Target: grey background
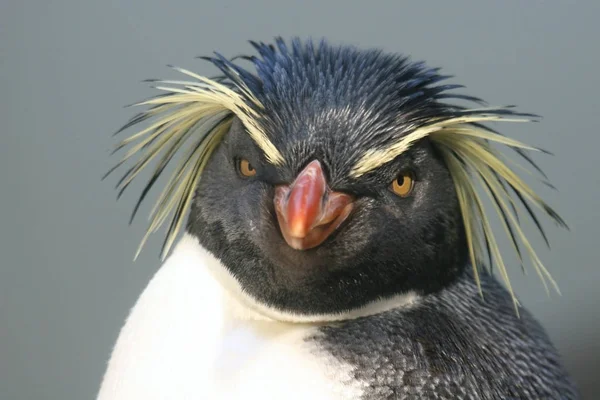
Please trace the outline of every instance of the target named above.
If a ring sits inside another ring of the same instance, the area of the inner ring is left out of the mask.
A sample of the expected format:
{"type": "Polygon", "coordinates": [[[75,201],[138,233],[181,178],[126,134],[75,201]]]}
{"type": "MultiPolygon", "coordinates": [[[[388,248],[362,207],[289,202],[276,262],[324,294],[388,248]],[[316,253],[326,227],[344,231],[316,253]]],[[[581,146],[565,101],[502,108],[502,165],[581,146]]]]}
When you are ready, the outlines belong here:
{"type": "Polygon", "coordinates": [[[293,5],[278,1],[99,1],[61,0],[33,1],[2,0],[0,6],[0,399],[90,399],[95,396],[112,346],[130,307],[159,265],[157,254],[161,238],[155,236],[135,264],[131,259],[147,222],[142,217],[129,228],[126,223],[139,185],[117,203],[111,186],[117,181],[100,182],[100,177],[117,159],[108,157],[112,132],[133,114],[122,106],[154,93],[139,81],[144,78],[173,76],[165,66],[170,62],[205,74],[214,72],[194,57],[217,50],[229,56],[250,51],[246,39],[269,40],[276,35],[324,36],[335,42],[405,52],[456,75],[456,82],[467,84],[469,93],[483,97],[493,104],[518,104],[522,110],[543,114],[542,123],[503,127],[506,133],[554,151],[556,157],[536,157],[560,190],[556,192],[534,185],[561,211],[573,229],[567,233],[547,224],[554,249],[546,252],[537,236],[532,237],[543,259],[560,284],[564,295],[547,297],[535,274],[524,277],[516,267],[510,273],[523,302],[546,326],[588,399],[600,390],[598,371],[600,321],[597,309],[599,273],[597,259],[599,214],[597,210],[600,181],[597,160],[598,77],[600,25],[596,24],[600,9],[597,1],[410,2],[394,1],[381,2],[307,1],[293,5]]]}

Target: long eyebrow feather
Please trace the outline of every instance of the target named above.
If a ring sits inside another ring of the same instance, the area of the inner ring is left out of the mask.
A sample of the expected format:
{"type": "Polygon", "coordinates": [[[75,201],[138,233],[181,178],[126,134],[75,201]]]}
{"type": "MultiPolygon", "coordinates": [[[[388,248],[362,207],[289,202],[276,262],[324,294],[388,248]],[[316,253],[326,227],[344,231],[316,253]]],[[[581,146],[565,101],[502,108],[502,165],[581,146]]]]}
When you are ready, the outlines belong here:
{"type": "Polygon", "coordinates": [[[366,151],[352,169],[351,176],[357,178],[394,159],[422,139],[429,137],[441,153],[453,179],[463,219],[470,258],[476,281],[481,293],[479,274],[479,265],[486,252],[489,259],[489,269],[496,265],[518,311],[518,302],[514,294],[506,268],[480,194],[475,183],[479,184],[491,202],[524,272],[522,246],[528,255],[532,265],[547,291],[549,283],[560,294],[558,286],[535,252],[530,242],[521,228],[516,206],[517,201],[523,205],[546,243],[548,239],[539,220],[532,207],[536,207],[546,214],[560,226],[568,228],[563,219],[512,170],[509,164],[531,174],[530,170],[504,156],[493,147],[492,143],[504,145],[514,150],[541,174],[540,181],[551,187],[545,174],[528,155],[527,151],[546,151],[505,136],[483,124],[487,122],[530,122],[535,115],[519,113],[505,107],[488,107],[476,109],[457,108],[454,116],[434,118],[410,132],[385,148],[377,148],[366,151]]]}
{"type": "Polygon", "coordinates": [[[508,190],[510,189],[526,209],[547,244],[549,240],[531,206],[539,208],[560,226],[567,228],[563,219],[520,177],[509,166],[509,159],[504,157],[491,144],[496,143],[525,151],[540,151],[540,149],[502,135],[477,124],[483,120],[496,121],[526,121],[525,119],[488,115],[471,115],[465,123],[465,118],[453,118],[420,128],[403,138],[404,143],[395,145],[394,149],[406,149],[418,140],[428,136],[440,151],[448,167],[454,182],[463,219],[469,252],[469,256],[478,286],[481,290],[478,272],[480,260],[484,259],[483,242],[486,246],[486,251],[491,258],[489,267],[496,265],[518,311],[518,302],[514,294],[505,264],[501,255],[480,195],[475,184],[479,183],[489,198],[523,268],[521,246],[525,249],[533,267],[547,291],[549,282],[556,292],[560,293],[558,286],[539,258],[522,229],[517,214],[516,201],[508,190]]]}
{"type": "Polygon", "coordinates": [[[147,80],[158,90],[166,92],[132,105],[149,107],[133,117],[116,133],[153,119],[149,125],[119,142],[113,152],[129,147],[117,164],[107,172],[104,178],[136,156],[136,161],[122,176],[117,184],[119,198],[137,176],[158,157],[158,162],[136,203],[131,216],[131,222],[139,209],[140,205],[172,159],[185,146],[188,150],[163,189],[150,214],[150,223],[136,254],[136,258],[151,233],[155,232],[172,215],[161,253],[163,259],[168,253],[181,228],[202,172],[211,155],[229,129],[234,116],[240,119],[249,135],[264,153],[267,161],[280,166],[285,160],[269,139],[259,124],[261,110],[263,106],[241,79],[236,79],[235,70],[228,71],[228,76],[234,78],[229,84],[203,77],[185,69],[172,67],[179,72],[195,80],[147,80]]]}
{"type": "MultiPolygon", "coordinates": [[[[416,129],[399,140],[384,148],[367,150],[352,169],[351,176],[357,178],[393,160],[408,149],[411,145],[437,131],[442,130],[450,126],[464,125],[476,122],[506,121],[507,122],[526,122],[530,121],[529,119],[519,118],[519,114],[506,114],[507,108],[487,108],[481,109],[461,110],[458,116],[450,118],[441,118],[433,119],[428,123],[416,129]]],[[[500,141],[507,138],[501,135],[488,132],[471,125],[470,129],[462,131],[464,133],[474,135],[488,135],[496,141],[500,141]]],[[[517,144],[512,147],[522,147],[517,144]]]]}

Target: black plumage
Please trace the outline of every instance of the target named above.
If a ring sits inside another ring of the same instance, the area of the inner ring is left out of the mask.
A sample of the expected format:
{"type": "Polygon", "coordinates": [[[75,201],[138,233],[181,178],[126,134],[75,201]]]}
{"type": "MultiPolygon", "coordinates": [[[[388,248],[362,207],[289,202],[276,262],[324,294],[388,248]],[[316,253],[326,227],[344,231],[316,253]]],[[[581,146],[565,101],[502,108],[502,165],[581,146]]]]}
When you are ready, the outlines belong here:
{"type": "Polygon", "coordinates": [[[482,273],[482,286],[486,296],[482,301],[470,271],[466,271],[455,284],[425,299],[423,303],[413,310],[393,311],[321,328],[323,335],[317,335],[312,339],[326,351],[356,367],[354,379],[368,383],[364,399],[578,399],[579,394],[573,383],[565,373],[555,349],[542,328],[527,311],[522,311],[520,319],[516,318],[509,296],[492,276],[482,273]]]}

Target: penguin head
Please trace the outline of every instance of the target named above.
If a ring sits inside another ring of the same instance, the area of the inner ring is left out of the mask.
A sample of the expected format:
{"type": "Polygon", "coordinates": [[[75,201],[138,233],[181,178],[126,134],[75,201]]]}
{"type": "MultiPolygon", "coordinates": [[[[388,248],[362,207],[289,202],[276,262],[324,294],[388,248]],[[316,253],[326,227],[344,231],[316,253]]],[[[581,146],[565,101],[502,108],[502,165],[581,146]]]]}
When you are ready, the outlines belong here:
{"type": "MultiPolygon", "coordinates": [[[[501,135],[483,125],[486,121],[523,120],[533,116],[502,107],[472,108],[450,104],[448,100],[481,102],[478,98],[451,92],[462,86],[439,83],[450,77],[402,55],[296,40],[289,46],[279,38],[274,45],[252,43],[260,56],[244,57],[257,72],[253,73],[219,55],[207,59],[223,72],[223,76],[212,80],[178,68],[197,82],[165,81],[172,85],[183,85],[183,89],[160,86],[167,94],[139,104],[152,107],[132,119],[125,128],[164,113],[164,117],[144,132],[150,135],[146,147],[165,139],[155,150],[167,150],[141,199],[186,139],[189,152],[156,206],[151,232],[175,208],[167,242],[171,244],[186,210],[190,210],[186,230],[216,257],[245,294],[266,308],[301,316],[338,314],[366,306],[374,301],[410,292],[426,295],[451,284],[469,263],[477,270],[484,247],[494,256],[495,243],[474,180],[484,185],[508,226],[507,232],[517,245],[519,237],[509,187],[526,206],[528,200],[539,206],[558,222],[563,222],[498,156],[490,141],[507,145],[531,162],[525,151],[535,149],[501,135]]],[[[124,178],[125,188],[137,173],[136,166],[124,178]]],[[[136,165],[143,169],[146,155],[136,165]]],[[[495,263],[504,268],[501,258],[495,263]]]]}

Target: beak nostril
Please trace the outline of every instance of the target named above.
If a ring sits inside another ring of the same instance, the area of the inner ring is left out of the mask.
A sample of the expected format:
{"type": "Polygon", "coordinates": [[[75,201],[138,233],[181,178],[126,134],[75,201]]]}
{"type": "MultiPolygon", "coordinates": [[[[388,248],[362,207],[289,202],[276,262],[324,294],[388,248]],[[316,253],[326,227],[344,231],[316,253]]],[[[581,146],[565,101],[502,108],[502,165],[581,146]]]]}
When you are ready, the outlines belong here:
{"type": "Polygon", "coordinates": [[[286,210],[288,197],[290,191],[290,187],[286,185],[280,185],[275,188],[274,204],[276,213],[277,215],[281,215],[287,222],[287,213],[284,213],[283,210],[286,210]]]}

